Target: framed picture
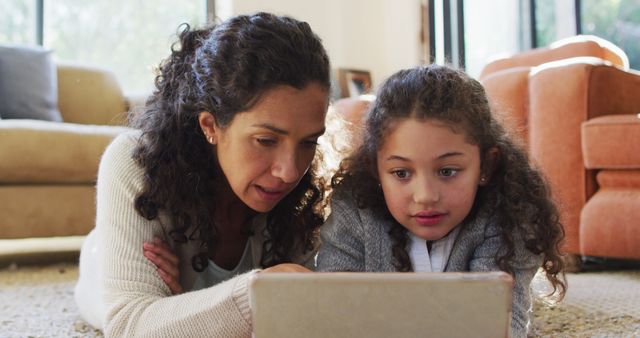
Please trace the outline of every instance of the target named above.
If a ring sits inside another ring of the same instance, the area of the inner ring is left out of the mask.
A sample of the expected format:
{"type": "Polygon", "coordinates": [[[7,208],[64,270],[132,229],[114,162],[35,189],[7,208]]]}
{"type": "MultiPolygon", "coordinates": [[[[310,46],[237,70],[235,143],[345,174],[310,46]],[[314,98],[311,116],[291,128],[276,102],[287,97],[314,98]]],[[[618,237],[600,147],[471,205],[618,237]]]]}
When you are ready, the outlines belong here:
{"type": "Polygon", "coordinates": [[[339,68],[337,72],[337,76],[340,88],[340,97],[356,97],[363,94],[369,93],[372,89],[371,76],[369,71],[353,69],[349,69],[339,68]]]}

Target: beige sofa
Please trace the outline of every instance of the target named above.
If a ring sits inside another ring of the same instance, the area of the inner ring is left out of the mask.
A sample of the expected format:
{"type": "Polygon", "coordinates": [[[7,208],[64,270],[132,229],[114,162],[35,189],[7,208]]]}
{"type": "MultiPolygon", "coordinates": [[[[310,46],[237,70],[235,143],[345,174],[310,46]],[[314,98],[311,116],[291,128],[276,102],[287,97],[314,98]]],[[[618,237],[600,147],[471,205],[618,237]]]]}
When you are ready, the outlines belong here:
{"type": "Polygon", "coordinates": [[[93,228],[95,215],[95,184],[100,156],[106,147],[116,135],[126,130],[125,123],[129,106],[114,75],[106,70],[71,64],[57,64],[59,109],[64,123],[33,120],[0,120],[0,240],[36,237],[69,236],[85,235],[93,228]]]}

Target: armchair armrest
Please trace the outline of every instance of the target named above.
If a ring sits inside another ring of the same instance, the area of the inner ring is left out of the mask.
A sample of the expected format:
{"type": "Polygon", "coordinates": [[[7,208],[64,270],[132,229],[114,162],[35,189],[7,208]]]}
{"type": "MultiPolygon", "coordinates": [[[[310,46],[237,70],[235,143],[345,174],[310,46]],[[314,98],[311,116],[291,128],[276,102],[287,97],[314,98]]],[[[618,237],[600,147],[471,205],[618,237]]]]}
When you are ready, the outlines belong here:
{"type": "Polygon", "coordinates": [[[579,252],[579,221],[580,210],[597,187],[595,172],[584,167],[581,140],[581,123],[594,117],[615,114],[637,114],[640,110],[640,77],[637,72],[620,69],[601,59],[588,57],[578,57],[545,64],[532,70],[529,83],[530,112],[529,117],[529,136],[531,155],[537,165],[542,168],[554,190],[553,194],[562,211],[566,235],[565,249],[569,252],[579,252]]]}

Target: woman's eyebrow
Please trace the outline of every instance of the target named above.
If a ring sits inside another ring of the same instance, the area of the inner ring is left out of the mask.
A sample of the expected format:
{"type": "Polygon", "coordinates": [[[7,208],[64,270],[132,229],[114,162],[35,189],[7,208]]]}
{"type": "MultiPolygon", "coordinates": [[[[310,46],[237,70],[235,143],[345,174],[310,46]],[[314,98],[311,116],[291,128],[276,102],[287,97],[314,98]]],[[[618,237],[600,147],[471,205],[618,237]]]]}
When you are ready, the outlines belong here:
{"type": "Polygon", "coordinates": [[[255,124],[252,126],[257,127],[267,129],[277,134],[285,135],[289,135],[289,132],[274,126],[274,125],[266,123],[262,123],[264,124],[255,124]]]}
{"type": "MultiPolygon", "coordinates": [[[[290,134],[289,132],[285,130],[268,123],[263,123],[261,124],[255,124],[252,126],[256,127],[263,128],[271,131],[277,134],[284,135],[286,136],[290,134]]],[[[326,130],[327,129],[323,127],[322,129],[316,132],[312,133],[307,136],[303,137],[306,138],[318,137],[324,134],[326,130]]]]}

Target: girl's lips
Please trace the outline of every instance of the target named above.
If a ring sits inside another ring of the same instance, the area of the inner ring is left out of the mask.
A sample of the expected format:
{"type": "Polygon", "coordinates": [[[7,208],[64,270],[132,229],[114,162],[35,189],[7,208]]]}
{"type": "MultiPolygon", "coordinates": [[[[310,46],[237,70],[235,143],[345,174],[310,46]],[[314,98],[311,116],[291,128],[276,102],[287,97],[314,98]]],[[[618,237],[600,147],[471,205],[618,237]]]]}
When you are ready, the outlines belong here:
{"type": "Polygon", "coordinates": [[[425,213],[421,212],[413,216],[418,224],[426,226],[432,226],[436,225],[441,222],[444,218],[446,214],[440,213],[425,213]]]}
{"type": "Polygon", "coordinates": [[[276,201],[278,200],[285,194],[286,190],[282,189],[272,189],[261,187],[263,186],[256,185],[256,189],[258,193],[259,196],[264,199],[270,201],[276,201]]]}

